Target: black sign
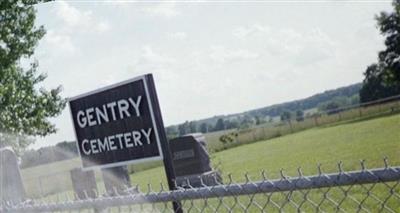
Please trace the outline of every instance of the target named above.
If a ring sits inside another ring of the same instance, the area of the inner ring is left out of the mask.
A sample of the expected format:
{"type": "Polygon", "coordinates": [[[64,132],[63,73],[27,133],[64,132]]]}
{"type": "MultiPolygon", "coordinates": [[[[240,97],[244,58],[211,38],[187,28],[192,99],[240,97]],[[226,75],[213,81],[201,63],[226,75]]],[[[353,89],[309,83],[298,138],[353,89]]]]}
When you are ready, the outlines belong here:
{"type": "Polygon", "coordinates": [[[160,126],[155,118],[155,114],[160,115],[160,112],[154,112],[160,108],[157,107],[153,108],[156,97],[152,97],[153,93],[148,91],[155,91],[153,83],[148,81],[150,75],[147,75],[126,81],[71,98],[69,104],[75,130],[78,148],[82,161],[83,168],[103,167],[103,168],[123,165],[129,163],[134,163],[152,160],[158,160],[162,159],[159,134],[157,126],[160,126]]]}

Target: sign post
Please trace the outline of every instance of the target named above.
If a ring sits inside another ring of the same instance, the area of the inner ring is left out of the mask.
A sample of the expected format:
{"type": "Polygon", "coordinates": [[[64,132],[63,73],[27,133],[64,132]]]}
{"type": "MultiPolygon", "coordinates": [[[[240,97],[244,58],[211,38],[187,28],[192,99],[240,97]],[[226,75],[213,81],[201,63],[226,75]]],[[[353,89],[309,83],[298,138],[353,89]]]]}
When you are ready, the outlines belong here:
{"type": "MultiPolygon", "coordinates": [[[[69,104],[77,141],[77,146],[82,162],[82,166],[83,170],[91,170],[95,168],[106,168],[141,162],[159,160],[163,160],[169,187],[170,190],[175,190],[175,175],[170,151],[163,123],[152,74],[145,75],[87,93],[69,99],[69,104]]],[[[179,202],[175,201],[173,205],[175,212],[182,212],[181,206],[179,202]]]]}
{"type": "MultiPolygon", "coordinates": [[[[176,187],[175,182],[176,178],[175,171],[173,165],[173,161],[171,152],[167,137],[164,128],[164,126],[159,105],[156,91],[154,81],[152,75],[145,75],[148,80],[148,84],[150,91],[149,91],[151,95],[149,95],[153,98],[152,103],[153,101],[153,106],[157,109],[155,115],[158,124],[160,129],[162,129],[162,131],[160,131],[160,136],[161,144],[163,152],[164,160],[163,158],[165,171],[167,177],[168,185],[170,190],[176,190],[176,187]]],[[[174,211],[177,213],[181,213],[183,212],[181,203],[178,201],[174,201],[173,204],[174,211]]]]}

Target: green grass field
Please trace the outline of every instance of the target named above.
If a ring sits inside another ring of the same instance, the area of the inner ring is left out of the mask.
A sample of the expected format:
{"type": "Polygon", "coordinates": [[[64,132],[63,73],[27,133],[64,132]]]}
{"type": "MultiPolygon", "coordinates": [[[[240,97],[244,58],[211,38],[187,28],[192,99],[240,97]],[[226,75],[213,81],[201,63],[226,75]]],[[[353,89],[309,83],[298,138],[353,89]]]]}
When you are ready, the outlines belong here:
{"type": "MultiPolygon", "coordinates": [[[[400,114],[373,117],[335,123],[298,132],[271,139],[243,145],[212,154],[211,158],[214,165],[218,164],[223,173],[224,179],[227,180],[226,176],[231,173],[236,183],[245,181],[244,173],[248,173],[252,180],[261,180],[260,171],[265,170],[269,179],[280,178],[280,169],[284,168],[284,173],[289,176],[297,176],[297,167],[301,167],[305,175],[317,175],[317,164],[321,162],[323,172],[327,173],[338,172],[337,163],[342,160],[344,169],[348,171],[360,169],[360,160],[366,160],[367,168],[384,167],[383,158],[388,157],[390,165],[400,165],[400,114]]],[[[36,183],[29,183],[30,178],[40,175],[60,172],[61,175],[65,169],[70,169],[79,165],[79,161],[75,160],[65,161],[22,170],[22,174],[29,195],[33,197],[35,193],[30,193],[38,187],[36,183]]],[[[161,181],[166,187],[166,179],[162,166],[131,174],[131,184],[138,184],[142,191],[147,191],[147,187],[150,182],[153,191],[159,190],[161,181]]],[[[41,181],[45,189],[54,185],[60,186],[60,190],[71,185],[69,175],[52,176],[41,181]]],[[[366,192],[363,188],[358,189],[354,188],[354,197],[362,200],[366,192]]],[[[383,195],[388,194],[388,189],[380,186],[374,188],[374,194],[383,195]]],[[[314,189],[310,196],[317,200],[323,197],[324,191],[314,189]]],[[[342,192],[337,188],[330,191],[332,197],[339,199],[342,192]]],[[[279,202],[284,202],[284,194],[276,192],[273,196],[279,202]]],[[[104,188],[99,173],[97,175],[99,189],[104,188]]],[[[255,199],[261,202],[265,201],[265,195],[257,195],[255,199]]],[[[293,199],[301,200],[302,194],[297,193],[293,195],[293,199]]],[[[224,198],[225,202],[234,204],[233,198],[224,198]]],[[[374,206],[374,202],[368,202],[368,206],[372,209],[378,211],[374,206]]],[[[286,207],[288,212],[294,210],[290,207],[286,207]]],[[[343,206],[352,209],[347,206],[355,205],[350,203],[343,206]]],[[[391,205],[400,208],[399,204],[395,203],[391,205]]],[[[324,204],[326,209],[330,208],[328,204],[324,204]]],[[[311,210],[314,206],[304,207],[311,210]]],[[[200,201],[196,201],[197,205],[202,205],[200,201]]],[[[239,198],[245,202],[247,198],[239,198]]],[[[398,202],[389,200],[389,203],[398,202]]]]}
{"type": "MultiPolygon", "coordinates": [[[[265,141],[244,145],[213,154],[212,158],[214,165],[219,163],[226,181],[227,174],[231,173],[236,183],[245,181],[244,173],[248,173],[252,180],[261,180],[260,171],[265,170],[269,179],[280,179],[280,170],[284,168],[284,174],[290,176],[297,176],[297,168],[301,167],[305,176],[318,174],[317,165],[321,162],[323,173],[339,172],[337,162],[342,161],[344,170],[348,171],[361,169],[360,160],[365,160],[367,168],[378,168],[384,166],[383,158],[387,157],[391,166],[400,166],[400,114],[375,118],[355,120],[329,126],[315,128],[265,141]]],[[[390,191],[384,184],[376,185],[367,184],[362,186],[342,187],[310,190],[307,196],[317,204],[320,204],[320,211],[337,211],[336,205],[323,198],[326,194],[336,202],[344,199],[340,206],[346,212],[359,211],[359,202],[364,201],[363,205],[368,211],[377,212],[383,211],[375,198],[383,200],[390,196],[390,191]],[[376,197],[368,196],[367,190],[376,197]],[[349,190],[348,195],[344,194],[343,190],[349,190]]],[[[223,198],[224,205],[217,211],[226,212],[230,207],[235,212],[245,211],[237,202],[241,202],[251,212],[259,212],[258,208],[253,202],[265,204],[269,197],[280,206],[284,206],[283,210],[289,212],[297,211],[295,205],[288,204],[286,199],[287,193],[274,193],[266,195],[260,194],[250,199],[246,196],[241,196],[237,199],[231,198],[223,198]]],[[[147,183],[151,183],[154,190],[159,190],[160,181],[165,184],[165,176],[162,167],[144,171],[131,175],[131,182],[139,184],[143,192],[147,190],[147,183]]],[[[209,199],[207,203],[201,200],[193,202],[199,208],[205,207],[205,212],[213,212],[221,201],[217,199],[209,199]]],[[[395,211],[400,211],[400,201],[392,196],[388,199],[386,204],[395,211]]],[[[296,191],[291,194],[291,200],[301,204],[304,198],[304,191],[296,191]]],[[[306,201],[301,209],[306,212],[315,211],[317,207],[306,201]]],[[[274,212],[280,209],[269,203],[265,209],[274,212]]],[[[183,203],[186,209],[194,204],[187,201],[183,203]]],[[[394,191],[400,194],[400,188],[396,186],[394,191]]],[[[389,186],[395,186],[395,183],[388,183],[389,186]]]]}
{"type": "MultiPolygon", "coordinates": [[[[383,167],[383,158],[388,156],[390,165],[400,165],[400,114],[396,115],[386,116],[373,119],[345,122],[340,125],[315,128],[265,141],[245,145],[212,154],[212,160],[214,164],[220,163],[220,166],[224,175],[231,173],[237,182],[244,181],[244,175],[246,172],[255,179],[260,179],[260,170],[265,170],[270,178],[278,178],[280,169],[284,168],[285,174],[293,176],[297,174],[297,168],[301,167],[305,175],[317,174],[317,164],[321,163],[324,172],[333,172],[337,171],[337,162],[343,161],[343,168],[347,170],[355,170],[360,169],[360,160],[366,160],[366,164],[368,168],[372,168],[383,167]]],[[[158,167],[130,175],[132,182],[144,187],[150,182],[153,186],[158,186],[160,181],[165,181],[164,174],[162,167],[158,167]]]]}
{"type": "Polygon", "coordinates": [[[373,105],[355,108],[351,108],[337,113],[329,114],[324,113],[319,116],[315,116],[307,117],[302,121],[291,120],[290,123],[277,121],[270,123],[266,123],[252,127],[247,129],[229,130],[207,133],[205,136],[209,145],[208,148],[211,152],[216,152],[249,143],[252,143],[256,141],[268,140],[273,138],[290,134],[312,128],[330,125],[337,125],[349,121],[381,116],[400,112],[400,101],[391,101],[393,102],[382,103],[377,105],[373,105]],[[230,137],[232,141],[230,142],[224,142],[219,139],[224,135],[230,137]],[[234,136],[229,133],[235,133],[234,136]]]}

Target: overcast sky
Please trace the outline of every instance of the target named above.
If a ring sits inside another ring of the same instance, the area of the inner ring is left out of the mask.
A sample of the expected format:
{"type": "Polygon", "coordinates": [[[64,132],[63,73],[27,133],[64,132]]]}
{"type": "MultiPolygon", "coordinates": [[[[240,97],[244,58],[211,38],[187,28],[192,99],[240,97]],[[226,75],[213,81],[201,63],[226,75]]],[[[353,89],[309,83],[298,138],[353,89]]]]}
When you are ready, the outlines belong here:
{"type": "MultiPolygon", "coordinates": [[[[58,1],[38,5],[37,23],[47,28],[47,34],[40,42],[34,57],[39,60],[39,71],[49,74],[42,86],[52,88],[62,84],[64,97],[70,97],[146,73],[153,73],[156,82],[164,123],[168,125],[217,115],[235,113],[282,102],[307,97],[313,94],[362,81],[364,68],[376,60],[378,51],[383,49],[383,39],[376,28],[374,15],[383,10],[391,10],[390,1],[311,1],[280,2],[276,1],[254,2],[243,2],[227,1],[218,3],[207,1],[185,2],[157,2],[145,3],[135,2],[58,1]]],[[[58,127],[58,133],[39,139],[31,148],[52,145],[65,140],[75,140],[69,111],[67,107],[59,117],[51,119],[58,127]]]]}

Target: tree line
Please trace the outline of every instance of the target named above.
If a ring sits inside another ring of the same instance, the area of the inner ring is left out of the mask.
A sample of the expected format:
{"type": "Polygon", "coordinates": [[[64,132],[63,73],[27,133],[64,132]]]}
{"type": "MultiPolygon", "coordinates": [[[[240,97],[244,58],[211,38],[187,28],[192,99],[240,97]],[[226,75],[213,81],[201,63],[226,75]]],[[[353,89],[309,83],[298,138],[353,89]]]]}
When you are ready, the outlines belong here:
{"type": "Polygon", "coordinates": [[[359,91],[362,87],[362,83],[355,84],[327,91],[311,96],[307,98],[270,106],[232,115],[216,116],[196,121],[186,121],[180,124],[168,126],[166,130],[168,137],[171,138],[191,133],[200,132],[205,133],[238,128],[247,128],[269,122],[272,122],[274,118],[279,117],[283,120],[287,120],[289,117],[300,121],[304,119],[305,115],[304,111],[314,108],[317,108],[321,111],[326,111],[345,106],[359,103],[359,91]]]}

